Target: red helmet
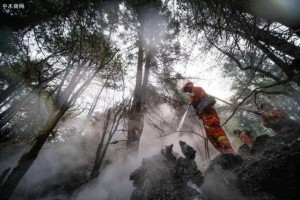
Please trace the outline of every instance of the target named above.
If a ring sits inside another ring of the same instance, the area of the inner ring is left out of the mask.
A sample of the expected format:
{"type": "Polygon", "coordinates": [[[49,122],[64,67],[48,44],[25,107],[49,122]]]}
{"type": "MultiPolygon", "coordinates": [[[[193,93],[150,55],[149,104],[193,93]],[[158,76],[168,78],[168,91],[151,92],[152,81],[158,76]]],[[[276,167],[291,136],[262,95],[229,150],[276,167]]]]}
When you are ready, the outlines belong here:
{"type": "Polygon", "coordinates": [[[193,83],[189,81],[185,83],[182,88],[182,92],[187,92],[187,89],[190,84],[193,88],[193,83]]]}

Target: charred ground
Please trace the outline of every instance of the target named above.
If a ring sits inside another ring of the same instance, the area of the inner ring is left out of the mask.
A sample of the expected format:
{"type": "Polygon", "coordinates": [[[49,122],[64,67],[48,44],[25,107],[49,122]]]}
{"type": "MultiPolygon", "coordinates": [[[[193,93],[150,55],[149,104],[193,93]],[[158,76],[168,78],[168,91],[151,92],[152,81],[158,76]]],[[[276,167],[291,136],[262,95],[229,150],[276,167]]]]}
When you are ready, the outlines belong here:
{"type": "MultiPolygon", "coordinates": [[[[283,200],[287,200],[298,199],[300,193],[298,189],[300,188],[300,151],[299,128],[293,132],[289,133],[281,134],[271,137],[267,135],[262,135],[256,138],[251,149],[244,156],[229,154],[221,154],[212,160],[208,168],[203,175],[198,169],[193,157],[186,156],[186,158],[180,157],[174,159],[171,146],[166,146],[166,150],[162,150],[162,155],[158,155],[143,160],[142,165],[131,174],[130,178],[133,182],[135,189],[131,196],[131,200],[150,199],[203,199],[210,200],[235,199],[258,200],[262,199],[283,200]]],[[[189,155],[184,152],[187,147],[181,146],[184,155],[189,155]]]]}

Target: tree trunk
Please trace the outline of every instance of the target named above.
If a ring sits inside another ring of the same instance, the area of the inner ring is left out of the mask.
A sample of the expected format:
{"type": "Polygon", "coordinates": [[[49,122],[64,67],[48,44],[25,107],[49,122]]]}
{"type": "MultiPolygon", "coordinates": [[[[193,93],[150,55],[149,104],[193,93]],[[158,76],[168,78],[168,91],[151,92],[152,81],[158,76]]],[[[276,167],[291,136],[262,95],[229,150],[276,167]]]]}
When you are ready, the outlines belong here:
{"type": "Polygon", "coordinates": [[[142,106],[142,90],[141,92],[142,86],[143,64],[143,56],[144,52],[142,43],[140,35],[139,44],[138,59],[137,68],[136,83],[135,87],[133,100],[129,114],[128,119],[128,136],[126,144],[127,148],[128,148],[134,151],[137,151],[138,149],[140,137],[142,133],[144,119],[143,121],[142,106]]]}
{"type": "Polygon", "coordinates": [[[109,109],[107,115],[105,122],[102,135],[101,138],[101,140],[97,148],[94,164],[90,175],[90,179],[92,179],[98,176],[99,171],[100,167],[99,161],[103,146],[106,135],[107,135],[108,129],[110,118],[111,113],[109,109]]]}
{"type": "MultiPolygon", "coordinates": [[[[147,79],[149,79],[149,75],[151,64],[151,59],[152,55],[150,51],[148,49],[148,51],[146,55],[145,69],[144,73],[144,77],[142,87],[143,94],[146,94],[147,92],[147,88],[149,80],[147,79]]],[[[145,97],[145,95],[142,96],[145,97]]],[[[144,98],[143,101],[145,100],[144,98]]]]}
{"type": "Polygon", "coordinates": [[[122,119],[125,109],[126,105],[125,107],[121,106],[123,107],[119,107],[119,109],[115,114],[110,127],[110,128],[109,132],[108,129],[111,117],[111,110],[108,110],[108,111],[106,119],[104,126],[103,132],[100,143],[99,144],[96,153],[95,161],[93,167],[90,177],[91,180],[99,175],[100,169],[106,154],[108,148],[113,136],[117,129],[121,119],[122,119]],[[106,141],[104,145],[105,137],[108,135],[108,136],[106,141]]]}
{"type": "Polygon", "coordinates": [[[132,105],[129,115],[128,127],[128,131],[127,148],[128,148],[134,151],[138,151],[140,139],[142,134],[144,123],[144,113],[145,97],[147,92],[147,88],[151,63],[151,54],[148,50],[146,57],[145,69],[144,72],[143,81],[141,80],[142,74],[142,69],[138,68],[139,72],[137,75],[137,80],[138,78],[140,79],[136,82],[140,85],[136,85],[135,92],[135,94],[132,105]]]}

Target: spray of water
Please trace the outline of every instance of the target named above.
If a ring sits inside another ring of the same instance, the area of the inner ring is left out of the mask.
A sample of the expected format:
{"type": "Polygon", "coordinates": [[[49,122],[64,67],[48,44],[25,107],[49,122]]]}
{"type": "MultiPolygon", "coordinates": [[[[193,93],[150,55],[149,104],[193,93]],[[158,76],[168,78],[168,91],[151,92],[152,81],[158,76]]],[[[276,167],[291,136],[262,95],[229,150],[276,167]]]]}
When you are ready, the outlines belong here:
{"type": "Polygon", "coordinates": [[[191,105],[189,105],[185,113],[182,118],[176,131],[179,132],[180,132],[181,129],[186,117],[188,110],[190,106],[191,105]]]}
{"type": "Polygon", "coordinates": [[[195,190],[199,193],[201,197],[194,198],[194,199],[201,200],[205,200],[204,196],[200,188],[194,183],[190,180],[190,181],[187,182],[187,185],[191,188],[195,190]]]}

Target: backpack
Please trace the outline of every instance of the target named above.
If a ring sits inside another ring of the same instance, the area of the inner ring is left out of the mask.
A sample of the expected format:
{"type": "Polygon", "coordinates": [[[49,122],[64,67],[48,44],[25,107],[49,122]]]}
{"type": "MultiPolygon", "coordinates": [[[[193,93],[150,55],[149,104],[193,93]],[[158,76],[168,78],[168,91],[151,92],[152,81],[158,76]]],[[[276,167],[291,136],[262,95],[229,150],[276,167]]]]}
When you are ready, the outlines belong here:
{"type": "Polygon", "coordinates": [[[212,107],[216,102],[215,98],[212,97],[208,95],[206,95],[200,103],[195,106],[195,109],[199,111],[203,111],[205,108],[212,107]]]}

